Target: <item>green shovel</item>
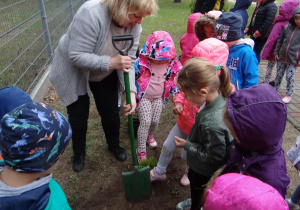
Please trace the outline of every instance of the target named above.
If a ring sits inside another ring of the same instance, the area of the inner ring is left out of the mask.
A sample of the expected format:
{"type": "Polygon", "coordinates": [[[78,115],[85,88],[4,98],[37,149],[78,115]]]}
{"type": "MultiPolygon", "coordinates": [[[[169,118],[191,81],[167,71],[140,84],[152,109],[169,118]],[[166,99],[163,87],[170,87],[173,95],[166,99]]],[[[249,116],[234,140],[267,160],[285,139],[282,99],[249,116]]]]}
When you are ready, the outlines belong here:
{"type": "MultiPolygon", "coordinates": [[[[147,196],[151,194],[150,168],[148,166],[141,169],[138,168],[138,164],[136,152],[134,132],[133,125],[133,116],[129,114],[128,119],[129,129],[131,148],[133,164],[133,171],[127,172],[122,172],[126,196],[127,200],[134,200],[142,198],[147,196]]],[[[123,56],[127,56],[128,52],[131,48],[134,40],[132,35],[126,35],[122,36],[112,36],[112,43],[116,50],[123,56]],[[114,43],[118,41],[131,41],[130,45],[127,49],[123,50],[118,49],[114,43]]],[[[130,88],[129,77],[129,73],[124,73],[124,78],[127,104],[131,105],[130,88]]]]}

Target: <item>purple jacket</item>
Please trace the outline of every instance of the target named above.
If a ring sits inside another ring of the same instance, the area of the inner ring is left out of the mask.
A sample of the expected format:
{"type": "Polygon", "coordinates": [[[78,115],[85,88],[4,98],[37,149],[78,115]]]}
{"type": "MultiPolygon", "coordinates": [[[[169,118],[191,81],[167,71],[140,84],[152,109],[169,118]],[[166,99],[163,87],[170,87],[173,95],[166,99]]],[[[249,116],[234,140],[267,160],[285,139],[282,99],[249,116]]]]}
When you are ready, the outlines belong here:
{"type": "Polygon", "coordinates": [[[284,0],[280,5],[279,12],[278,16],[274,19],[273,24],[273,28],[269,36],[263,51],[262,55],[262,59],[265,60],[270,60],[274,61],[274,52],[276,45],[277,40],[280,35],[282,31],[283,27],[289,23],[289,19],[293,14],[294,11],[297,6],[299,6],[299,1],[297,0],[284,0]]]}
{"type": "Polygon", "coordinates": [[[230,95],[227,101],[227,105],[230,117],[232,121],[233,128],[240,143],[236,143],[232,149],[229,160],[221,174],[236,172],[255,177],[277,189],[280,194],[285,197],[290,180],[287,174],[286,162],[284,152],[282,147],[283,135],[285,129],[287,114],[287,108],[280,96],[274,88],[267,84],[260,84],[251,88],[238,90],[230,95]]]}

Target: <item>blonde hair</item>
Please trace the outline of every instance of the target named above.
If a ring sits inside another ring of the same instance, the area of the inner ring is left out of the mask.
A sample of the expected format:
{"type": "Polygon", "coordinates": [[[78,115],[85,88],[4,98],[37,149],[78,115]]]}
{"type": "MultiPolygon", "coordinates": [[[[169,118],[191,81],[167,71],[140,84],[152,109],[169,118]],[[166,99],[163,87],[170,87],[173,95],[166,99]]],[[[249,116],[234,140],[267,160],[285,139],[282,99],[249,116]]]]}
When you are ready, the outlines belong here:
{"type": "Polygon", "coordinates": [[[156,13],[158,9],[157,1],[155,0],[101,0],[101,3],[105,4],[109,4],[108,5],[113,21],[117,22],[119,25],[123,25],[125,22],[129,20],[128,14],[140,14],[144,16],[152,15],[156,13]]]}
{"type": "Polygon", "coordinates": [[[230,77],[228,69],[222,65],[220,71],[221,71],[219,77],[215,66],[207,60],[203,58],[192,58],[188,60],[184,66],[179,72],[177,80],[177,85],[182,92],[190,91],[195,94],[199,95],[199,91],[203,88],[208,87],[211,91],[220,90],[224,97],[228,97],[231,92],[232,92],[232,88],[230,84],[230,77]]]}

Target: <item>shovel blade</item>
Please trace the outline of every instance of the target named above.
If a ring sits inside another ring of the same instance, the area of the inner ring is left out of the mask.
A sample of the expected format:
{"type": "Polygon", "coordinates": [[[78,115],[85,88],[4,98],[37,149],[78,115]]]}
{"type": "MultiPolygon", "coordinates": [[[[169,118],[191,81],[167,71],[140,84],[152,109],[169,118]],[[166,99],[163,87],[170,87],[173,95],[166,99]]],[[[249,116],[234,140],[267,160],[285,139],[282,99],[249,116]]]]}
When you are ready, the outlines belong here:
{"type": "Polygon", "coordinates": [[[151,194],[151,188],[150,173],[150,169],[148,166],[141,169],[140,169],[136,166],[134,166],[134,170],[129,172],[122,172],[124,184],[126,197],[127,200],[134,200],[148,196],[151,194]]]}

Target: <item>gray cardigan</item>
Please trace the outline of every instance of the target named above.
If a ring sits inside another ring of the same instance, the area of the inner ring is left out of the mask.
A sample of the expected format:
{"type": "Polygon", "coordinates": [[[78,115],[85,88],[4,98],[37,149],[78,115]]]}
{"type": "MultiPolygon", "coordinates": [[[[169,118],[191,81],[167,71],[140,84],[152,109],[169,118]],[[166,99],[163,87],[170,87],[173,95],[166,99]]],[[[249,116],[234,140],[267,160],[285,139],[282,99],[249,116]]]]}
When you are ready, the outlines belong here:
{"type": "MultiPolygon", "coordinates": [[[[111,56],[99,56],[105,41],[112,41],[107,39],[111,20],[111,16],[107,5],[101,4],[99,0],[91,0],[84,3],[78,10],[65,35],[63,35],[59,42],[58,46],[55,51],[53,61],[50,67],[50,72],[49,77],[51,82],[54,86],[64,106],[68,106],[77,100],[80,95],[91,94],[89,86],[89,77],[90,71],[109,71],[108,66],[111,56]]],[[[136,93],[134,65],[134,61],[139,42],[140,35],[142,30],[141,25],[138,24],[129,29],[125,29],[125,35],[131,34],[134,38],[134,42],[133,46],[129,52],[129,55],[132,59],[130,73],[130,90],[136,93]]],[[[123,72],[117,70],[121,86],[124,90],[124,85],[123,72]]],[[[126,49],[130,43],[125,41],[124,49],[126,49]]]]}

